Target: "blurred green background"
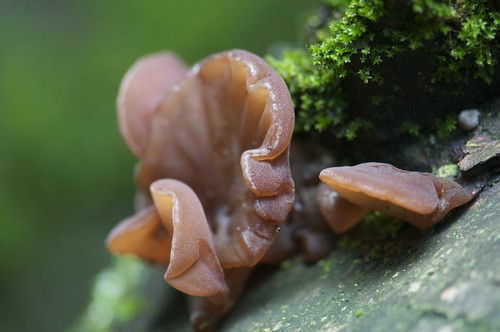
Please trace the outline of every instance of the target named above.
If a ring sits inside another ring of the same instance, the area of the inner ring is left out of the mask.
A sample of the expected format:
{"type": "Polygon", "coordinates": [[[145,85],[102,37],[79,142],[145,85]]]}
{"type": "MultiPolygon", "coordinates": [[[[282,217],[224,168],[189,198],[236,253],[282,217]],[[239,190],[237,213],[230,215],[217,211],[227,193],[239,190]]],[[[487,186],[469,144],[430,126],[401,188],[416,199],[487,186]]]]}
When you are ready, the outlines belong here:
{"type": "Polygon", "coordinates": [[[164,49],[171,49],[191,64],[214,52],[240,47],[261,55],[272,53],[280,45],[293,45],[300,37],[307,14],[313,11],[316,4],[314,0],[193,1],[136,1],[128,0],[88,1],[47,0],[43,1],[0,0],[0,331],[64,331],[85,307],[94,275],[110,262],[111,256],[104,248],[103,242],[108,232],[118,221],[132,212],[133,183],[132,171],[135,160],[122,141],[117,128],[115,113],[115,99],[120,80],[130,65],[142,55],[164,49]]]}

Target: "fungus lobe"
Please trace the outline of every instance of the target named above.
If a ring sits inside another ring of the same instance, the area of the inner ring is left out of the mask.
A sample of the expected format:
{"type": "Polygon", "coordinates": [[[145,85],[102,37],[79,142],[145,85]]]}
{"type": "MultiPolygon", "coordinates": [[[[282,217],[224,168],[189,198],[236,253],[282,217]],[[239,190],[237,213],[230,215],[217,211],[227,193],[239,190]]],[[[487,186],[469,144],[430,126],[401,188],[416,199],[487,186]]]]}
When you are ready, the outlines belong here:
{"type": "Polygon", "coordinates": [[[318,197],[318,203],[324,217],[333,229],[342,232],[355,225],[368,210],[375,210],[408,222],[420,229],[428,228],[443,219],[450,210],[471,200],[477,192],[467,190],[454,181],[446,178],[439,178],[429,173],[413,172],[402,170],[388,164],[380,163],[365,163],[350,167],[334,167],[323,170],[320,174],[320,178],[329,188],[337,193],[339,197],[331,200],[325,199],[326,195],[331,195],[331,193],[326,193],[318,197]],[[349,215],[343,222],[334,211],[341,204],[345,204],[349,203],[349,215]]]}
{"type": "Polygon", "coordinates": [[[162,52],[150,55],[141,58],[129,69],[122,81],[120,87],[117,100],[117,105],[119,125],[120,130],[123,136],[131,150],[137,157],[140,157],[148,141],[152,116],[160,103],[165,93],[187,72],[187,68],[182,60],[170,52],[162,52]]]}

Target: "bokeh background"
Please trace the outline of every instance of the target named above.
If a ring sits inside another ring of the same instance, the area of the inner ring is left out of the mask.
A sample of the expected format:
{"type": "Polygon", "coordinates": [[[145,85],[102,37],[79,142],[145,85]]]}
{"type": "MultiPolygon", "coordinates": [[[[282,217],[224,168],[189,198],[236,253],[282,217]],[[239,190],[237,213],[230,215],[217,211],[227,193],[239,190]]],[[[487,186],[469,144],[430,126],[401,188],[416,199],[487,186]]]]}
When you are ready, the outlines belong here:
{"type": "Polygon", "coordinates": [[[242,48],[261,55],[273,53],[284,45],[293,46],[300,41],[307,14],[314,10],[317,2],[303,0],[201,1],[195,0],[159,1],[108,0],[104,1],[68,0],[0,0],[0,331],[64,331],[85,308],[94,275],[110,263],[111,255],[104,249],[103,242],[108,232],[118,221],[132,212],[133,181],[132,171],[135,160],[122,141],[117,128],[115,113],[115,99],[120,80],[129,66],[142,55],[164,49],[173,50],[191,64],[210,54],[232,48],[242,48]]]}

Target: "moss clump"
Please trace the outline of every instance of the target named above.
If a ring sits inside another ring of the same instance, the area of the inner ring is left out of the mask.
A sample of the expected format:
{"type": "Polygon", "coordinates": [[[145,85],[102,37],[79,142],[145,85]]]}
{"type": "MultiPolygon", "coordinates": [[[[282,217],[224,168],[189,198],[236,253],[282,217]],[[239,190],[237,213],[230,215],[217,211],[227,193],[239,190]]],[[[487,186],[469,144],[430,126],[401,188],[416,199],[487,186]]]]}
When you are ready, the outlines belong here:
{"type": "Polygon", "coordinates": [[[343,5],[347,7],[341,20],[331,20],[329,27],[330,33],[320,32],[320,41],[310,47],[315,63],[329,69],[334,68],[340,77],[345,77],[349,69],[348,64],[357,59],[363,64],[357,72],[360,79],[366,83],[383,79],[377,68],[384,60],[408,51],[414,51],[429,46],[429,41],[443,43],[429,56],[433,57],[438,69],[432,77],[432,82],[440,80],[449,81],[466,80],[472,77],[491,82],[498,48],[496,38],[500,25],[500,13],[494,9],[493,1],[468,1],[413,0],[404,4],[400,1],[366,0],[345,1],[339,0],[329,0],[332,9],[343,5]]]}
{"type": "Polygon", "coordinates": [[[469,1],[457,0],[413,0],[409,1],[389,0],[324,0],[320,12],[309,21],[313,31],[308,50],[291,51],[284,54],[282,60],[270,59],[271,64],[281,73],[289,86],[296,106],[297,118],[296,128],[298,132],[319,131],[350,139],[360,136],[384,140],[398,137],[402,134],[415,137],[424,132],[445,136],[456,128],[455,114],[463,108],[476,105],[491,97],[498,87],[500,80],[498,68],[500,17],[496,1],[488,0],[469,1]]]}

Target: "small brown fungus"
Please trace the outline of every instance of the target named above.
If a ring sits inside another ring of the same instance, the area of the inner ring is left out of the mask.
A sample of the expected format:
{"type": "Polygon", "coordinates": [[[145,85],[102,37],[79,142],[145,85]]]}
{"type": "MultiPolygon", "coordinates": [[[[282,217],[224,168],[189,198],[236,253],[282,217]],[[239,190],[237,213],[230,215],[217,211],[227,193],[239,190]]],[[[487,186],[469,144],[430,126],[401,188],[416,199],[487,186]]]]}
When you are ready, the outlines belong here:
{"type": "Polygon", "coordinates": [[[342,197],[339,193],[323,183],[318,186],[316,193],[316,197],[317,205],[323,217],[327,224],[335,233],[340,234],[346,232],[357,224],[369,210],[358,205],[352,203],[342,197]]]}
{"type": "Polygon", "coordinates": [[[296,191],[294,208],[290,214],[285,227],[290,228],[290,232],[295,245],[295,250],[299,252],[302,258],[305,263],[313,263],[326,256],[334,249],[335,241],[333,234],[325,224],[317,204],[316,199],[318,187],[321,183],[318,177],[322,169],[335,162],[329,151],[322,147],[318,142],[298,139],[295,138],[291,151],[292,174],[294,178],[296,187],[296,191]]]}
{"type": "Polygon", "coordinates": [[[111,252],[134,254],[148,261],[168,265],[164,280],[187,294],[198,296],[192,316],[193,326],[197,329],[214,327],[214,317],[220,317],[232,306],[252,269],[268,251],[292,207],[294,199],[294,186],[289,165],[289,147],[294,125],[294,112],[290,95],[284,81],[264,60],[246,51],[233,50],[210,56],[186,71],[181,61],[168,53],[145,57],[133,66],[124,78],[118,98],[118,114],[121,131],[129,147],[140,160],[135,172],[139,195],[139,212],[121,223],[111,232],[107,242],[111,252]]]}
{"type": "Polygon", "coordinates": [[[119,253],[132,253],[157,263],[168,265],[164,278],[166,282],[175,288],[185,293],[195,296],[210,296],[214,302],[219,302],[227,296],[227,288],[224,278],[224,274],[216,255],[211,232],[200,203],[192,189],[180,181],[169,179],[163,179],[154,182],[150,187],[155,208],[147,208],[120,224],[110,235],[107,242],[108,247],[111,251],[119,253]]]}
{"type": "Polygon", "coordinates": [[[318,177],[321,170],[334,162],[329,152],[316,142],[303,140],[299,138],[294,138],[290,153],[290,161],[292,168],[292,173],[295,183],[295,199],[292,211],[288,216],[286,223],[281,229],[274,242],[261,263],[270,265],[277,264],[299,252],[304,263],[313,263],[328,255],[334,247],[335,240],[334,235],[325,223],[319,210],[316,200],[317,187],[320,182],[318,177]]]}
{"type": "Polygon", "coordinates": [[[471,200],[477,192],[470,192],[451,179],[437,177],[429,173],[413,172],[402,170],[388,164],[380,163],[365,163],[350,167],[334,167],[323,170],[320,174],[320,179],[341,197],[326,199],[326,195],[333,195],[330,191],[318,196],[318,203],[323,215],[333,230],[340,232],[346,231],[357,223],[367,210],[375,210],[408,222],[420,229],[428,228],[443,219],[450,210],[471,200]],[[346,204],[350,203],[347,210],[339,207],[339,204],[346,204]],[[348,217],[341,218],[344,212],[348,217]],[[342,213],[338,214],[339,209],[342,213]]]}
{"type": "Polygon", "coordinates": [[[120,130],[127,143],[131,150],[137,157],[141,156],[148,141],[152,116],[167,91],[187,72],[187,68],[182,60],[170,52],[162,52],[146,56],[138,60],[128,71],[122,81],[120,87],[117,100],[117,105],[119,124],[120,130]]]}

